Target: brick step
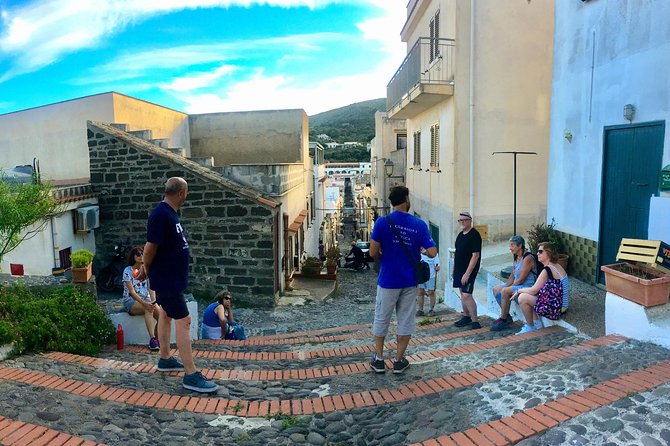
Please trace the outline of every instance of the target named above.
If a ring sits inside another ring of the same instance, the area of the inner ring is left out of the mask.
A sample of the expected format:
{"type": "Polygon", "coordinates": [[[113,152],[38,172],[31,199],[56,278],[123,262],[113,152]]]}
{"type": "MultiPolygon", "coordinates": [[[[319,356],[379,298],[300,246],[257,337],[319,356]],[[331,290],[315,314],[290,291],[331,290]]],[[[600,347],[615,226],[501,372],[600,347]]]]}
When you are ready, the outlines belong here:
{"type": "Polygon", "coordinates": [[[168,149],[169,147],[170,142],[169,138],[154,138],[149,140],[149,142],[162,148],[168,149]]]}
{"type": "MultiPolygon", "coordinates": [[[[329,333],[338,333],[350,331],[355,331],[363,329],[371,329],[373,324],[360,324],[356,325],[351,325],[330,327],[319,329],[304,331],[298,331],[271,335],[257,336],[253,336],[253,339],[246,340],[252,342],[257,341],[261,343],[270,340],[275,340],[290,339],[308,336],[319,335],[329,333]]],[[[449,310],[436,312],[436,317],[449,317],[451,320],[455,314],[460,318],[460,313],[449,310]]],[[[421,330],[423,328],[417,324],[417,330],[421,330]]]]}
{"type": "Polygon", "coordinates": [[[110,126],[123,131],[126,132],[128,131],[128,126],[127,124],[119,123],[111,123],[110,126]]]}
{"type": "MultiPolygon", "coordinates": [[[[260,361],[299,360],[355,355],[374,351],[374,347],[369,341],[359,346],[317,350],[295,351],[284,351],[280,352],[266,351],[247,352],[207,350],[203,349],[193,348],[193,358],[220,359],[260,361]]],[[[446,341],[478,335],[491,333],[489,327],[484,327],[476,330],[453,331],[446,334],[412,338],[408,345],[420,345],[446,341]]],[[[126,352],[147,353],[147,346],[130,345],[125,348],[126,352]]],[[[385,348],[396,349],[396,342],[385,343],[385,348]]],[[[508,331],[502,335],[510,335],[514,333],[508,331]]],[[[177,350],[172,349],[173,354],[177,354],[177,350]]]]}
{"type": "MultiPolygon", "coordinates": [[[[312,379],[333,376],[340,376],[358,373],[366,373],[370,371],[368,361],[357,363],[316,368],[294,369],[260,370],[199,369],[208,378],[219,380],[254,381],[267,380],[312,379]]],[[[423,363],[442,359],[454,356],[473,353],[537,339],[552,333],[560,332],[561,329],[549,328],[520,335],[485,341],[453,348],[449,348],[426,353],[421,353],[406,356],[411,363],[423,363]]],[[[156,370],[155,363],[135,362],[90,357],[65,353],[55,352],[43,355],[44,358],[56,361],[82,364],[97,368],[124,370],[139,373],[161,373],[156,370]]],[[[385,363],[390,370],[394,366],[389,358],[385,363]]],[[[182,376],[183,372],[172,372],[171,376],[182,376]]]]}
{"type": "Polygon", "coordinates": [[[139,130],[127,131],[127,133],[141,139],[146,141],[150,141],[152,138],[152,130],[145,129],[143,130],[139,130]]]}
{"type": "MultiPolygon", "coordinates": [[[[445,375],[440,377],[406,384],[400,384],[394,388],[346,393],[337,395],[301,399],[273,400],[243,400],[224,398],[178,395],[159,392],[149,392],[77,380],[21,368],[0,367],[0,380],[24,383],[32,386],[56,390],[88,398],[98,398],[128,405],[173,410],[185,410],[197,413],[235,414],[239,416],[265,416],[279,411],[288,415],[301,415],[384,405],[396,402],[404,402],[420,397],[468,387],[556,362],[573,356],[621,342],[624,338],[617,336],[607,336],[584,342],[580,344],[547,351],[461,373],[445,375]]],[[[93,374],[92,379],[99,380],[93,374]]]]}
{"type": "Polygon", "coordinates": [[[188,157],[186,158],[204,167],[211,168],[214,166],[214,158],[212,157],[188,157]]]}
{"type": "Polygon", "coordinates": [[[186,149],[179,147],[173,147],[165,149],[176,155],[182,157],[186,157],[186,149]]]}
{"type": "MultiPolygon", "coordinates": [[[[369,330],[359,330],[358,332],[328,336],[322,336],[276,339],[260,339],[253,337],[246,340],[199,340],[194,342],[195,346],[200,347],[205,345],[209,346],[224,345],[230,347],[262,346],[275,345],[293,345],[311,343],[324,343],[335,342],[352,339],[371,339],[372,335],[369,330]]],[[[451,327],[456,319],[456,317],[451,317],[444,321],[427,325],[417,325],[416,332],[421,332],[435,329],[443,327],[451,327]]],[[[361,328],[371,329],[371,325],[361,326],[361,328]]],[[[395,335],[395,331],[391,330],[388,335],[395,335]]]]}
{"type": "Polygon", "coordinates": [[[46,427],[14,420],[0,416],[0,444],[8,446],[32,446],[55,445],[82,446],[105,446],[104,444],[98,443],[61,432],[46,427]]]}
{"type": "Polygon", "coordinates": [[[614,379],[608,380],[576,392],[570,393],[558,399],[526,409],[507,417],[478,425],[467,430],[412,444],[412,446],[457,446],[488,445],[501,446],[512,445],[539,434],[581,415],[625,398],[635,393],[648,391],[657,386],[670,382],[670,361],[665,361],[656,365],[622,375],[614,379]]]}

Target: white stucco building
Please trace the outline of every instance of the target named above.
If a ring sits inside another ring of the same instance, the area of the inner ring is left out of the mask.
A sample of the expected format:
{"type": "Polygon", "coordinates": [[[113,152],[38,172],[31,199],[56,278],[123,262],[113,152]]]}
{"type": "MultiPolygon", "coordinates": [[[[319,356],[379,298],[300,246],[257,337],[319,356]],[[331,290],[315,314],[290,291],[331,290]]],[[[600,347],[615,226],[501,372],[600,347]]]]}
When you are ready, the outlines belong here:
{"type": "Polygon", "coordinates": [[[548,221],[555,219],[557,226],[565,235],[570,262],[570,273],[590,283],[603,281],[598,267],[613,262],[622,237],[670,240],[670,191],[662,191],[658,178],[663,167],[670,164],[670,136],[664,127],[670,116],[670,74],[663,67],[670,65],[670,32],[666,23],[670,13],[670,2],[630,2],[622,0],[581,2],[556,2],[555,38],[551,111],[551,134],[548,176],[548,221]]]}
{"type": "MultiPolygon", "coordinates": [[[[523,234],[530,225],[544,220],[546,211],[546,182],[549,147],[549,131],[554,1],[497,1],[411,0],[407,5],[407,19],[400,33],[402,41],[407,43],[407,56],[387,85],[387,119],[405,119],[407,140],[405,184],[410,190],[413,212],[426,221],[444,259],[448,248],[453,247],[457,231],[456,218],[461,211],[470,211],[484,236],[493,241],[507,239],[514,231],[513,154],[493,155],[493,152],[524,151],[538,154],[518,157],[517,232],[523,234]]],[[[438,279],[438,289],[442,287],[446,278],[446,273],[438,279]]]]}

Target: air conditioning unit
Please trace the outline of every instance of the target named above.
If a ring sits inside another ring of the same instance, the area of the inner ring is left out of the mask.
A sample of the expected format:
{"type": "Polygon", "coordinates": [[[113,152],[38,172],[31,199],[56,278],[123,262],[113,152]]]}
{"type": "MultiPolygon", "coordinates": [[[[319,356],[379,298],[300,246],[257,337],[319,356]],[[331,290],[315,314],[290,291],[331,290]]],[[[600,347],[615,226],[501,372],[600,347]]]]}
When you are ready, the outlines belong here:
{"type": "Polygon", "coordinates": [[[74,210],[75,224],[75,232],[80,233],[84,232],[88,232],[93,229],[99,228],[100,224],[99,219],[99,206],[86,206],[74,210]]]}

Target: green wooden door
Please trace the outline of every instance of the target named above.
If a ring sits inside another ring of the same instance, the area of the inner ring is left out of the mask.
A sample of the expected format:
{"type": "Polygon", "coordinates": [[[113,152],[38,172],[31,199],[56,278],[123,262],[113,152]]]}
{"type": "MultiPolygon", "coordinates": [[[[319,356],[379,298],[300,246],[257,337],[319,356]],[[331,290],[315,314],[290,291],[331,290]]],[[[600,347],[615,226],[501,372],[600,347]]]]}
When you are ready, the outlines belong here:
{"type": "MultiPolygon", "coordinates": [[[[664,121],[640,125],[605,128],[604,160],[599,247],[599,265],[614,263],[619,246],[622,238],[631,238],[646,239],[648,230],[650,197],[659,193],[658,175],[661,168],[664,132],[664,121]]],[[[599,282],[604,283],[604,275],[598,269],[599,282]]]]}

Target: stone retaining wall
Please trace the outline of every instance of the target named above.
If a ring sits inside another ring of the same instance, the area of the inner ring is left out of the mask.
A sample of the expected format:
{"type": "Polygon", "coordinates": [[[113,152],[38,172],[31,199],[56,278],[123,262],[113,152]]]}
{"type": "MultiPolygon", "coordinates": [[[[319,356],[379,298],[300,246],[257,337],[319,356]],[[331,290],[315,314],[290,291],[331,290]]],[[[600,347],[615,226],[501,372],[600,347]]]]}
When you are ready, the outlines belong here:
{"type": "Polygon", "coordinates": [[[190,291],[197,295],[211,295],[224,288],[230,290],[236,298],[248,305],[259,306],[274,305],[276,295],[273,258],[276,247],[273,241],[273,215],[280,210],[277,203],[257,193],[187,159],[107,125],[88,122],[88,141],[90,157],[91,183],[99,196],[101,228],[96,231],[97,266],[105,265],[109,260],[115,244],[128,238],[131,245],[143,245],[146,240],[146,224],[149,213],[162,198],[164,185],[168,178],[178,176],[185,178],[189,184],[189,196],[180,212],[191,250],[190,291]]]}

